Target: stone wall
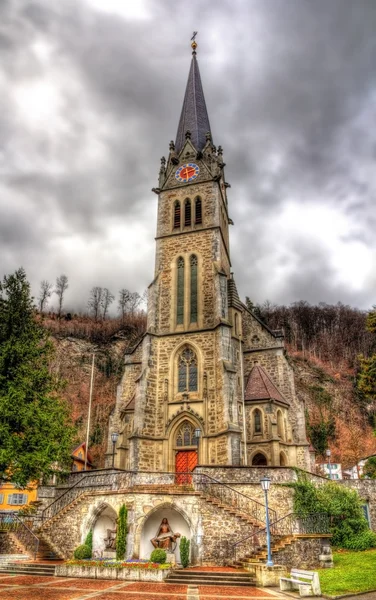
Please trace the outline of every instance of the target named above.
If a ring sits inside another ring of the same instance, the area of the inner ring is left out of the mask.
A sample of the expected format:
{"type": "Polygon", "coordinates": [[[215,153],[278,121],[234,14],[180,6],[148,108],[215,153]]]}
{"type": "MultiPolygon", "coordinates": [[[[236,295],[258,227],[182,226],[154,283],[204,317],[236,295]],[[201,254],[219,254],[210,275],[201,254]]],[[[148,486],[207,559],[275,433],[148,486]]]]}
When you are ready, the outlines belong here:
{"type": "Polygon", "coordinates": [[[370,526],[376,533],[376,480],[360,479],[362,480],[340,480],[338,483],[350,489],[356,490],[364,503],[368,505],[370,520],[370,526]]]}

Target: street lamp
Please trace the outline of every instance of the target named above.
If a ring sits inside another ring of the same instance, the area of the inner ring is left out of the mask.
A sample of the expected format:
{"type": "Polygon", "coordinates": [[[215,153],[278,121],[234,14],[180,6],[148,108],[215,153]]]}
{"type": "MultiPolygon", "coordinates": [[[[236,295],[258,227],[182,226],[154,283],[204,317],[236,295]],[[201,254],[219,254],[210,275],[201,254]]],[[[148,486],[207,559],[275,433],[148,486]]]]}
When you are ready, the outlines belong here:
{"type": "Polygon", "coordinates": [[[329,477],[330,481],[332,479],[331,472],[331,459],[330,461],[331,454],[331,450],[329,448],[326,450],[326,454],[328,461],[329,477]]]}
{"type": "Polygon", "coordinates": [[[119,435],[117,432],[113,432],[111,435],[112,444],[113,444],[112,463],[112,468],[114,468],[115,453],[115,449],[116,443],[118,439],[119,435]]]}
{"type": "Polygon", "coordinates": [[[199,463],[199,443],[201,435],[201,433],[202,433],[200,428],[196,428],[195,431],[195,436],[197,440],[197,459],[199,463]]]}
{"type": "Polygon", "coordinates": [[[264,476],[260,481],[260,483],[265,495],[266,519],[267,546],[267,560],[266,565],[272,568],[273,564],[271,552],[270,526],[269,520],[268,503],[268,492],[270,487],[271,481],[270,477],[264,476]]]}

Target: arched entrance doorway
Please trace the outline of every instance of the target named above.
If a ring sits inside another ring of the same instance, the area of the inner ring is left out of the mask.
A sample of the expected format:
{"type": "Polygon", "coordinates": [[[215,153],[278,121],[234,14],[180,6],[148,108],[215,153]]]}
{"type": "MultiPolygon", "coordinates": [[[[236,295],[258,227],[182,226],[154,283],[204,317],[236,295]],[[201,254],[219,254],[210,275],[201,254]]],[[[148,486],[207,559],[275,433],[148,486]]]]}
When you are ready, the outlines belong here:
{"type": "Polygon", "coordinates": [[[267,466],[267,460],[265,455],[261,453],[257,453],[253,458],[252,461],[252,466],[267,466]]]}
{"type": "MultiPolygon", "coordinates": [[[[184,536],[188,539],[191,539],[191,531],[188,523],[180,512],[179,512],[170,506],[168,507],[162,507],[157,509],[148,516],[145,521],[142,528],[140,542],[140,551],[139,555],[140,559],[149,559],[154,547],[151,540],[157,538],[163,519],[166,519],[169,528],[172,534],[180,533],[180,536],[184,536]]],[[[180,560],[180,548],[179,546],[181,538],[177,538],[174,552],[176,560],[179,564],[180,560]]]]}
{"type": "Polygon", "coordinates": [[[195,434],[195,426],[188,420],[184,420],[178,427],[175,432],[174,448],[175,452],[175,469],[176,475],[175,480],[177,484],[182,484],[191,483],[192,478],[189,474],[195,467],[198,463],[198,439],[195,434]]]}

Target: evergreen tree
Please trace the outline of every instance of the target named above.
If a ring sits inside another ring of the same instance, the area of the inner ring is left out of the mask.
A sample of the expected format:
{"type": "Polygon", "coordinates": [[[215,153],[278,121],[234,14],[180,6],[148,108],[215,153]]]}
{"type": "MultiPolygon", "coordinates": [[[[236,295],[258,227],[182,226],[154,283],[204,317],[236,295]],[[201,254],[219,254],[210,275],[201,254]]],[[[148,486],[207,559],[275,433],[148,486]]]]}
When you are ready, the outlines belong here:
{"type": "Polygon", "coordinates": [[[120,561],[124,560],[125,555],[126,551],[127,539],[127,533],[128,529],[127,524],[127,508],[124,504],[120,507],[118,520],[117,524],[116,545],[116,559],[120,561]]]}
{"type": "MultiPolygon", "coordinates": [[[[361,355],[360,357],[360,370],[357,379],[357,388],[363,401],[367,404],[369,416],[374,428],[376,429],[376,353],[374,353],[367,358],[361,355]]],[[[374,310],[369,313],[367,317],[366,328],[375,338],[376,330],[376,306],[374,310]]],[[[376,339],[373,339],[374,348],[376,344],[376,339]]]]}
{"type": "Polygon", "coordinates": [[[50,475],[56,467],[63,468],[69,459],[74,431],[70,423],[68,407],[60,400],[58,393],[60,385],[55,376],[50,372],[49,363],[53,354],[53,346],[46,331],[38,321],[24,270],[20,268],[15,274],[5,277],[0,284],[0,472],[0,480],[13,482],[20,487],[26,487],[28,483],[50,475]]]}

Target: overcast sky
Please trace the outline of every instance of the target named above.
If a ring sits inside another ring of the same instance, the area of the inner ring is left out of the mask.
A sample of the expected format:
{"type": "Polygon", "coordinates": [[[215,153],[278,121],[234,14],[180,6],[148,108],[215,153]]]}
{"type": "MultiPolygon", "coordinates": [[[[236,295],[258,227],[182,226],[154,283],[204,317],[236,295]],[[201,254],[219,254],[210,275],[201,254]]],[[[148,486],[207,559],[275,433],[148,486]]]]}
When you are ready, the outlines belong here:
{"type": "Polygon", "coordinates": [[[67,309],[84,308],[92,285],[107,286],[115,295],[121,287],[142,292],[153,278],[157,197],[149,190],[156,185],[161,155],[168,155],[168,143],[175,138],[191,57],[190,36],[197,29],[198,57],[214,142],[223,146],[229,192],[232,262],[240,294],[258,302],[288,303],[304,299],[310,302],[347,303],[365,309],[376,303],[376,0],[190,0],[189,4],[164,0],[0,0],[0,276],[24,266],[36,296],[42,278],[53,282],[62,272],[68,276],[67,309]]]}

